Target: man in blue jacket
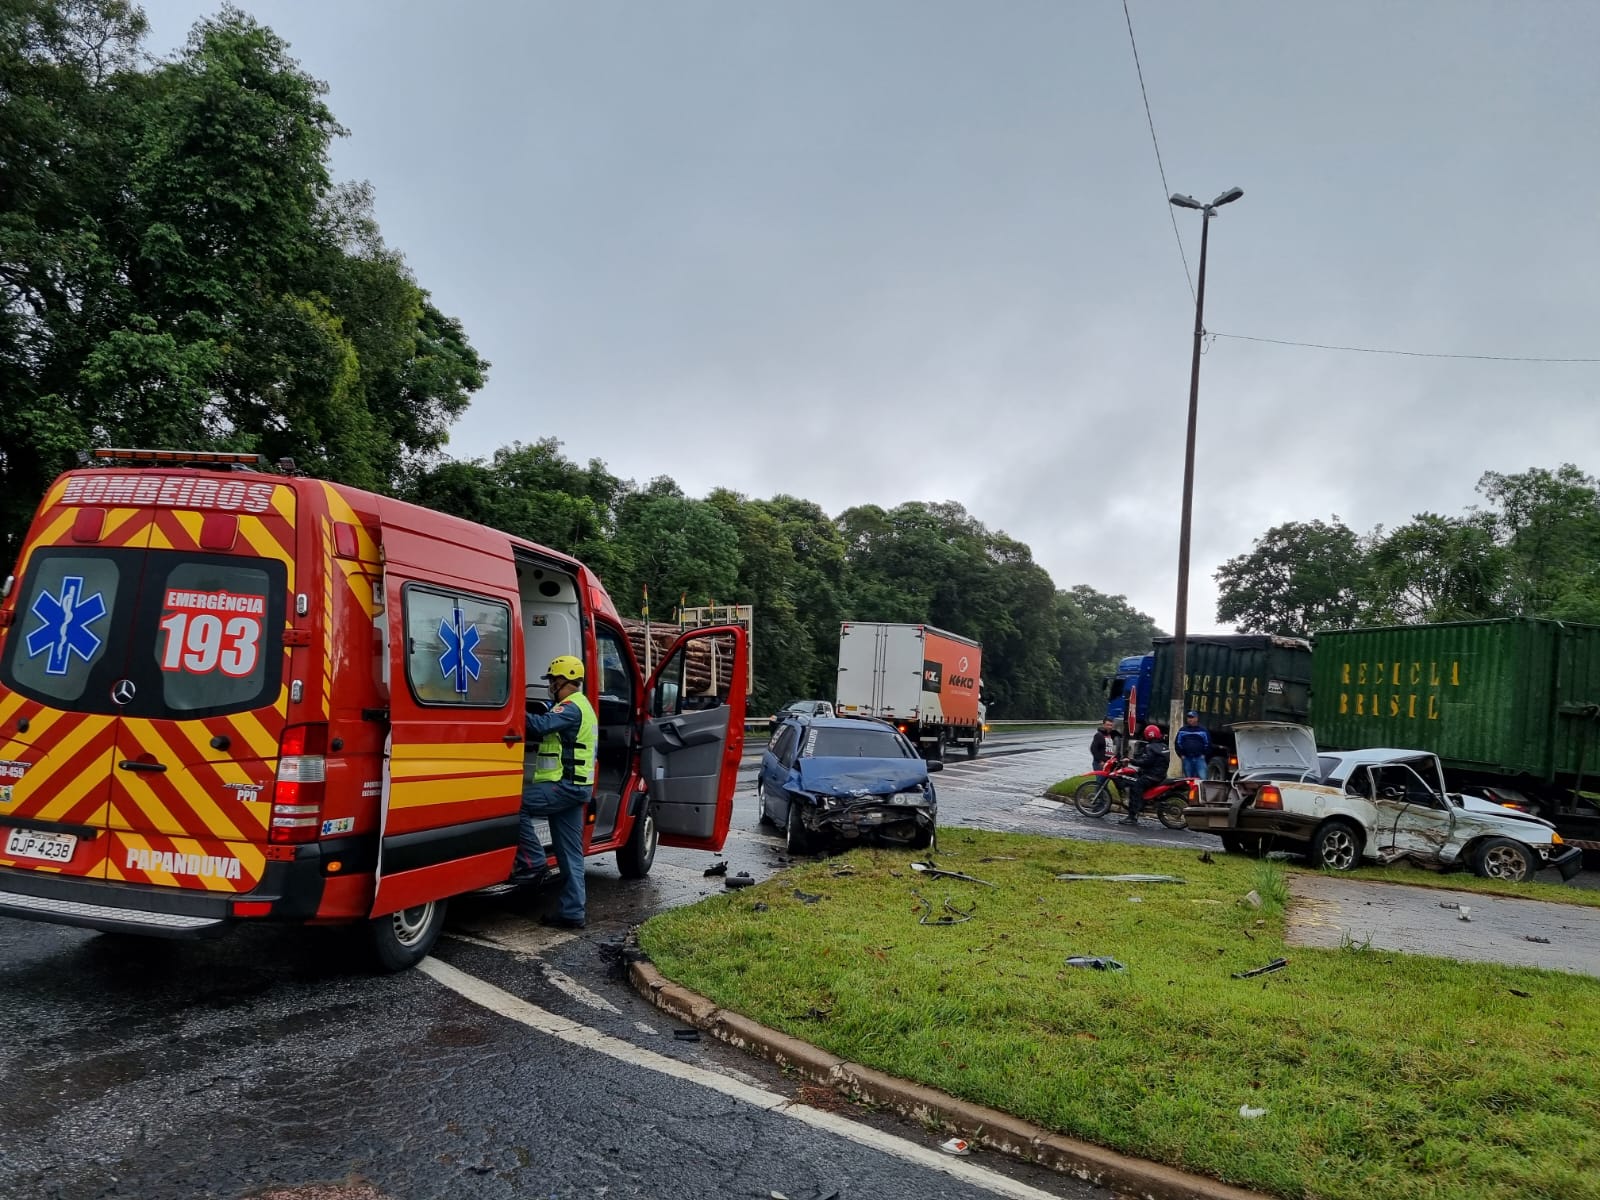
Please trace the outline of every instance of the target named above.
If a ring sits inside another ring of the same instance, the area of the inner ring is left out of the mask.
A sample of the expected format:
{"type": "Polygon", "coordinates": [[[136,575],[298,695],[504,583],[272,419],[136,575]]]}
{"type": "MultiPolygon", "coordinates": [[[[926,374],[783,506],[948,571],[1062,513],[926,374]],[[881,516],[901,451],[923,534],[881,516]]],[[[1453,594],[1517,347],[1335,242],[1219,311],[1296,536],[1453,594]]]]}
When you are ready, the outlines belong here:
{"type": "Polygon", "coordinates": [[[1195,711],[1190,711],[1186,714],[1185,723],[1174,738],[1174,747],[1181,758],[1184,777],[1206,778],[1206,759],[1210,746],[1209,734],[1199,723],[1199,714],[1195,711]]]}

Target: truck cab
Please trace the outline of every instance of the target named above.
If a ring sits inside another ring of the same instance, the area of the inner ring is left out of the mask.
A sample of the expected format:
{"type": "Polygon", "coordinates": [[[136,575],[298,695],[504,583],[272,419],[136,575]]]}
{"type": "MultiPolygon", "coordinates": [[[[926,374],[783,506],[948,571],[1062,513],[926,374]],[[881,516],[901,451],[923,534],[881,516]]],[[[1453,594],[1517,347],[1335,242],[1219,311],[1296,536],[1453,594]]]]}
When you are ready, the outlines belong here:
{"type": "Polygon", "coordinates": [[[1142,726],[1148,718],[1148,710],[1154,666],[1154,654],[1123,657],[1118,663],[1115,674],[1107,678],[1108,696],[1105,718],[1114,721],[1120,727],[1128,727],[1128,699],[1133,696],[1136,710],[1132,715],[1132,724],[1142,726]]]}

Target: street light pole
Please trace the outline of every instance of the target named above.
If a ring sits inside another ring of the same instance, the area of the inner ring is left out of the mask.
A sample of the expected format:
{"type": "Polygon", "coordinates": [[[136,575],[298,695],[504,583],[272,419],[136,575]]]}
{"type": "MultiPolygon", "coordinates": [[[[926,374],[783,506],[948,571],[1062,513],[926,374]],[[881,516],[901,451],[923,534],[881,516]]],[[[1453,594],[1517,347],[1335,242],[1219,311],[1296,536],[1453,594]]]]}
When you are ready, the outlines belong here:
{"type": "MultiPolygon", "coordinates": [[[[1187,665],[1188,589],[1199,377],[1204,331],[1203,317],[1206,276],[1209,223],[1219,207],[1239,199],[1243,194],[1242,189],[1232,188],[1207,205],[1185,195],[1174,194],[1168,201],[1175,206],[1200,210],[1202,214],[1202,235],[1198,271],[1193,347],[1187,421],[1173,648],[1173,676],[1170,696],[1168,737],[1171,742],[1184,723],[1187,665]]],[[[1171,769],[1175,772],[1181,768],[1174,753],[1171,769]]]]}

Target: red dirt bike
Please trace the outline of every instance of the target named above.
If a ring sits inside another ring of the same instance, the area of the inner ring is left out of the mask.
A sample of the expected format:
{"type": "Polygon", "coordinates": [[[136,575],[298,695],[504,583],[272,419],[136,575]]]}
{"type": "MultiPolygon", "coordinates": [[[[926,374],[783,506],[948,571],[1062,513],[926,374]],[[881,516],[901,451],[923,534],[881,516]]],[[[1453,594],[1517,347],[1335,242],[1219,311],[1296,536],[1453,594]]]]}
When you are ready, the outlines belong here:
{"type": "MultiPolygon", "coordinates": [[[[1125,797],[1138,772],[1127,757],[1113,757],[1076,789],[1073,798],[1074,806],[1085,816],[1102,817],[1114,809],[1125,810],[1125,797]]],[[[1147,786],[1142,797],[1144,811],[1153,811],[1163,826],[1172,829],[1185,829],[1184,808],[1195,800],[1196,780],[1178,777],[1147,786]]]]}

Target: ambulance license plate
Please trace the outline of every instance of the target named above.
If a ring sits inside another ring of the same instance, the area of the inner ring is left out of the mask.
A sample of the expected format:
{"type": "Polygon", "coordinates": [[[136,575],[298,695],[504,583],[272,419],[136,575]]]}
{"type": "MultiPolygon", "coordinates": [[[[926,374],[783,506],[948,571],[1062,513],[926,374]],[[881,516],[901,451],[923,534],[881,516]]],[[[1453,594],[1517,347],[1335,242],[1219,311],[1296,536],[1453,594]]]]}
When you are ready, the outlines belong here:
{"type": "Polygon", "coordinates": [[[74,852],[77,838],[74,834],[42,832],[14,827],[7,836],[6,853],[14,857],[38,859],[51,862],[65,863],[70,861],[74,852]]]}

